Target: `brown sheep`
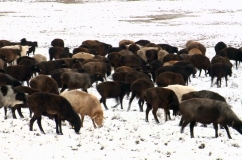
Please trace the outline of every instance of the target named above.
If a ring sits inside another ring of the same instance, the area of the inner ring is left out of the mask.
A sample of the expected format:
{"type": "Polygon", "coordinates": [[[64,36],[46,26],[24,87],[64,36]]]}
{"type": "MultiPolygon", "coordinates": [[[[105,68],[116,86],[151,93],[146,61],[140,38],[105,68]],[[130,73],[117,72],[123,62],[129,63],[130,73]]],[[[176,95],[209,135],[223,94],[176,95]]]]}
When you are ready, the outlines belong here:
{"type": "Polygon", "coordinates": [[[127,111],[129,111],[131,107],[131,104],[134,98],[139,98],[139,101],[138,101],[140,112],[143,112],[143,107],[144,101],[143,94],[144,90],[149,88],[154,87],[154,83],[151,81],[146,79],[140,78],[142,79],[138,79],[133,82],[130,87],[130,90],[132,93],[129,103],[129,105],[127,111]]]}
{"type": "Polygon", "coordinates": [[[119,60],[120,56],[121,58],[121,54],[118,52],[111,52],[113,53],[109,53],[107,56],[108,60],[109,60],[112,67],[117,68],[119,65],[120,67],[119,60]]]}
{"type": "Polygon", "coordinates": [[[223,42],[221,41],[217,43],[214,48],[216,53],[216,55],[220,55],[220,51],[225,48],[227,48],[227,45],[223,42]]]}
{"type": "Polygon", "coordinates": [[[162,49],[158,51],[160,52],[157,53],[157,57],[159,61],[163,62],[163,58],[167,55],[170,54],[165,50],[162,49]]]}
{"type": "Polygon", "coordinates": [[[139,71],[131,71],[133,72],[128,72],[125,77],[125,82],[129,84],[131,84],[136,80],[140,78],[144,78],[148,80],[150,80],[150,77],[147,75],[139,71]]]}
{"type": "Polygon", "coordinates": [[[186,100],[180,103],[180,112],[182,116],[181,119],[183,120],[181,128],[181,132],[182,134],[186,125],[190,123],[190,132],[191,138],[194,138],[194,135],[193,130],[196,122],[199,122],[204,124],[208,124],[213,123],[213,124],[215,131],[215,136],[217,139],[218,135],[218,124],[222,125],[225,129],[227,133],[229,139],[231,139],[232,138],[229,132],[227,125],[230,126],[241,134],[242,134],[242,122],[236,115],[232,110],[230,106],[227,103],[215,100],[204,98],[191,98],[193,99],[186,100]]]}
{"type": "Polygon", "coordinates": [[[46,56],[45,56],[41,54],[35,54],[33,57],[35,60],[36,61],[39,63],[43,61],[47,61],[47,60],[46,56]]]}
{"type": "Polygon", "coordinates": [[[172,90],[159,87],[155,87],[147,89],[143,92],[143,97],[146,102],[147,102],[146,117],[146,122],[148,122],[148,115],[151,109],[156,122],[157,123],[159,123],[156,113],[158,109],[159,108],[163,108],[165,112],[165,121],[167,121],[169,117],[169,119],[171,119],[169,110],[173,110],[173,115],[176,116],[176,115],[179,110],[179,104],[178,99],[174,91],[172,91],[172,90]]]}
{"type": "Polygon", "coordinates": [[[157,44],[157,46],[159,46],[164,50],[165,50],[169,53],[171,54],[178,53],[178,48],[170,45],[168,44],[157,44]]]}
{"type": "Polygon", "coordinates": [[[128,45],[135,44],[135,42],[131,40],[127,40],[126,39],[119,41],[119,45],[118,43],[119,47],[120,47],[128,45]]]}
{"type": "Polygon", "coordinates": [[[167,54],[169,55],[165,55],[163,58],[163,63],[171,61],[180,61],[184,59],[179,55],[173,54],[167,54]]]}
{"type": "Polygon", "coordinates": [[[137,67],[139,67],[143,65],[146,65],[146,63],[140,56],[136,55],[124,55],[120,57],[119,60],[119,64],[122,66],[137,67]]]}
{"type": "Polygon", "coordinates": [[[185,85],[185,82],[181,74],[171,72],[167,71],[167,72],[160,73],[156,78],[155,83],[156,81],[157,86],[161,87],[165,87],[169,85],[179,84],[181,85],[185,85]]]}
{"type": "Polygon", "coordinates": [[[54,117],[56,124],[56,133],[59,134],[63,134],[62,131],[61,120],[66,120],[70,122],[74,129],[77,134],[79,133],[81,126],[81,120],[79,116],[74,110],[72,106],[68,101],[67,99],[61,96],[55,94],[43,92],[38,92],[28,96],[27,103],[30,109],[34,114],[32,118],[30,120],[30,131],[33,131],[33,123],[37,120],[38,125],[41,132],[45,134],[41,124],[41,119],[42,115],[52,118],[54,117]]]}
{"type": "Polygon", "coordinates": [[[220,56],[224,57],[228,57],[230,60],[234,60],[236,63],[236,69],[238,69],[238,62],[241,62],[242,60],[242,51],[239,49],[231,47],[229,47],[222,49],[220,52],[220,56]]]}
{"type": "Polygon", "coordinates": [[[91,59],[95,56],[94,55],[89,53],[83,52],[79,52],[75,54],[71,57],[74,58],[80,59],[78,58],[87,59],[91,59]]]}
{"type": "Polygon", "coordinates": [[[200,78],[202,69],[204,70],[205,74],[206,77],[207,75],[207,71],[209,70],[210,66],[210,61],[208,57],[202,54],[195,54],[193,55],[192,55],[189,61],[194,65],[194,67],[198,69],[199,71],[199,76],[200,78]]]}
{"type": "Polygon", "coordinates": [[[118,67],[114,70],[115,74],[117,72],[128,72],[135,71],[135,69],[127,66],[120,66],[122,67],[118,67]]]}
{"type": "Polygon", "coordinates": [[[63,59],[58,59],[60,60],[50,61],[43,61],[36,64],[41,70],[40,74],[49,75],[50,75],[50,74],[53,70],[61,68],[65,68],[66,67],[65,62],[63,59]]]}
{"type": "Polygon", "coordinates": [[[137,44],[141,46],[145,46],[147,44],[151,42],[148,40],[141,39],[141,40],[136,41],[135,44],[137,44]]]}
{"type": "Polygon", "coordinates": [[[216,55],[212,58],[211,63],[211,64],[218,63],[218,62],[226,64],[228,67],[232,68],[233,66],[233,65],[230,61],[228,57],[222,57],[218,55],[216,55]]]}
{"type": "Polygon", "coordinates": [[[91,87],[94,82],[99,81],[103,82],[103,80],[104,80],[102,76],[98,74],[83,73],[69,72],[64,72],[61,76],[62,88],[60,92],[62,92],[66,89],[69,88],[69,90],[82,88],[83,90],[83,91],[87,92],[87,89],[91,87]]]}
{"type": "Polygon", "coordinates": [[[51,46],[56,46],[64,48],[64,40],[57,38],[51,41],[51,46]]]}
{"type": "Polygon", "coordinates": [[[132,52],[134,53],[132,54],[137,54],[137,52],[140,48],[141,47],[136,44],[132,44],[130,45],[129,45],[127,49],[132,52]]]}
{"type": "Polygon", "coordinates": [[[232,74],[232,69],[225,64],[223,63],[213,63],[215,64],[211,64],[210,67],[209,72],[208,72],[211,78],[211,88],[213,85],[213,81],[214,77],[217,77],[217,83],[216,81],[217,87],[221,87],[221,78],[223,77],[225,78],[226,86],[227,88],[227,76],[229,75],[231,78],[232,74]]]}
{"type": "Polygon", "coordinates": [[[11,65],[20,55],[20,50],[16,49],[2,48],[0,50],[0,56],[4,56],[5,58],[5,62],[11,65]]]}
{"type": "Polygon", "coordinates": [[[130,72],[114,72],[112,75],[113,82],[114,81],[118,81],[125,82],[125,76],[130,72]]]}
{"type": "Polygon", "coordinates": [[[106,76],[108,77],[111,73],[111,65],[107,63],[101,62],[89,62],[87,63],[83,65],[82,64],[82,69],[86,71],[85,72],[94,74],[98,74],[103,75],[101,76],[105,78],[106,76]]]}
{"type": "Polygon", "coordinates": [[[86,115],[90,117],[93,123],[94,128],[97,128],[98,125],[99,128],[103,126],[103,119],[104,119],[102,107],[99,101],[95,95],[89,94],[85,92],[76,90],[71,90],[73,91],[66,91],[61,93],[61,96],[65,97],[70,103],[73,107],[75,111],[81,115],[81,119],[82,125],[83,128],[84,116],[86,115]],[[97,123],[97,126],[96,125],[97,123]]]}
{"type": "Polygon", "coordinates": [[[58,95],[59,93],[57,82],[52,78],[46,75],[39,75],[35,77],[30,80],[30,87],[37,90],[44,92],[56,94],[58,95]]]}
{"type": "Polygon", "coordinates": [[[6,85],[10,85],[14,87],[22,85],[22,82],[20,81],[8,74],[2,73],[0,73],[0,86],[6,85]]]}
{"type": "Polygon", "coordinates": [[[187,47],[188,53],[191,49],[195,48],[199,49],[202,53],[204,56],[206,52],[206,49],[204,45],[199,42],[195,41],[191,41],[187,46],[186,44],[186,49],[187,47]]]}
{"type": "Polygon", "coordinates": [[[121,109],[123,109],[122,101],[125,94],[129,94],[130,90],[130,84],[124,83],[125,82],[111,81],[107,81],[102,83],[101,83],[96,86],[97,91],[98,91],[101,96],[100,103],[103,103],[106,110],[108,110],[108,108],[106,104],[106,99],[109,98],[115,98],[117,102],[117,104],[114,106],[112,107],[117,107],[118,104],[118,98],[121,104],[121,109]]]}
{"type": "Polygon", "coordinates": [[[10,75],[20,81],[26,81],[26,82],[29,87],[29,81],[33,74],[37,72],[39,73],[41,72],[40,68],[36,65],[27,66],[21,65],[15,65],[11,66],[7,66],[5,70],[5,73],[10,75]]]}
{"type": "Polygon", "coordinates": [[[50,47],[49,50],[49,60],[52,61],[54,59],[59,59],[60,54],[64,53],[69,52],[69,48],[65,48],[57,46],[52,46],[54,47],[50,47]]]}

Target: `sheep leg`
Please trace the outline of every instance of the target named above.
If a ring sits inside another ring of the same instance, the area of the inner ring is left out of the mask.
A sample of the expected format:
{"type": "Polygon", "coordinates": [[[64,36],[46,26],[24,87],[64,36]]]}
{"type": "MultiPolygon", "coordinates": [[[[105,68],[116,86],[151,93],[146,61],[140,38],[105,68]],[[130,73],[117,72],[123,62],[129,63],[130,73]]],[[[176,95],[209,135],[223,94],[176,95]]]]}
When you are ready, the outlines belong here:
{"type": "MultiPolygon", "coordinates": [[[[119,105],[118,98],[116,98],[116,101],[118,103],[111,108],[115,108],[119,105]]],[[[122,106],[121,107],[122,109],[122,106]]]]}
{"type": "Polygon", "coordinates": [[[158,107],[153,107],[153,108],[152,112],[155,119],[156,123],[159,123],[159,121],[156,114],[157,113],[158,107]]]}
{"type": "Polygon", "coordinates": [[[83,127],[84,117],[86,115],[82,114],[81,117],[81,127],[83,127]]]}
{"type": "Polygon", "coordinates": [[[139,106],[140,112],[143,112],[143,106],[144,100],[143,100],[140,98],[138,102],[139,106]]]}
{"type": "Polygon", "coordinates": [[[215,131],[215,136],[217,139],[218,135],[218,124],[217,123],[213,123],[213,124],[215,131]]]}
{"type": "Polygon", "coordinates": [[[7,107],[4,106],[5,119],[7,119],[7,107]]]}
{"type": "Polygon", "coordinates": [[[169,120],[167,119],[171,120],[170,113],[169,109],[165,108],[167,109],[164,109],[165,117],[165,121],[169,120]]]}
{"type": "Polygon", "coordinates": [[[32,112],[29,108],[30,118],[32,117],[32,112]]]}
{"type": "Polygon", "coordinates": [[[45,133],[42,127],[41,122],[41,115],[38,119],[37,117],[37,123],[39,127],[39,128],[44,135],[45,133]]]}
{"type": "Polygon", "coordinates": [[[122,103],[124,96],[123,94],[121,97],[120,95],[119,101],[120,99],[121,109],[123,109],[123,104],[122,103]]]}
{"type": "Polygon", "coordinates": [[[136,95],[135,91],[134,93],[133,91],[130,99],[129,104],[127,111],[129,111],[131,107],[131,104],[136,95]]]}
{"type": "Polygon", "coordinates": [[[181,115],[181,119],[179,123],[179,126],[182,126],[183,121],[183,117],[181,115]]]}
{"type": "Polygon", "coordinates": [[[197,122],[193,121],[191,122],[190,123],[190,132],[191,138],[194,138],[194,130],[193,132],[194,128],[194,127],[196,123],[197,122]]]}
{"type": "Polygon", "coordinates": [[[223,125],[223,126],[225,129],[227,133],[229,139],[232,139],[231,134],[230,136],[229,130],[227,126],[228,125],[223,125]]]}
{"type": "Polygon", "coordinates": [[[181,131],[179,132],[183,133],[185,127],[188,125],[189,121],[183,121],[181,128],[181,131]]]}
{"type": "MultiPolygon", "coordinates": [[[[23,118],[24,118],[24,117],[21,111],[21,108],[17,108],[17,111],[20,117],[23,118]]],[[[15,110],[14,109],[14,114],[15,114],[15,110]]],[[[16,116],[17,115],[15,115],[15,116],[16,116]]]]}
{"type": "Polygon", "coordinates": [[[200,78],[201,74],[202,69],[199,69],[199,76],[200,78]]]}
{"type": "Polygon", "coordinates": [[[62,130],[62,124],[61,119],[56,118],[57,123],[56,124],[56,133],[62,135],[63,135],[62,130]],[[58,131],[58,129],[59,129],[59,130],[58,131]]]}
{"type": "Polygon", "coordinates": [[[11,108],[12,115],[13,119],[17,119],[16,116],[15,111],[16,109],[15,108],[11,108]]]}
{"type": "Polygon", "coordinates": [[[99,99],[100,103],[103,103],[106,110],[108,110],[106,103],[106,98],[102,97],[101,97],[100,101],[99,99]]]}
{"type": "Polygon", "coordinates": [[[38,115],[37,117],[34,113],[34,115],[30,120],[30,131],[33,131],[33,124],[36,119],[37,121],[38,115]]]}
{"type": "Polygon", "coordinates": [[[152,108],[152,106],[151,105],[147,103],[146,114],[146,122],[148,122],[148,115],[150,111],[152,108]]]}
{"type": "Polygon", "coordinates": [[[225,76],[226,88],[228,86],[227,83],[227,76],[225,76]]]}

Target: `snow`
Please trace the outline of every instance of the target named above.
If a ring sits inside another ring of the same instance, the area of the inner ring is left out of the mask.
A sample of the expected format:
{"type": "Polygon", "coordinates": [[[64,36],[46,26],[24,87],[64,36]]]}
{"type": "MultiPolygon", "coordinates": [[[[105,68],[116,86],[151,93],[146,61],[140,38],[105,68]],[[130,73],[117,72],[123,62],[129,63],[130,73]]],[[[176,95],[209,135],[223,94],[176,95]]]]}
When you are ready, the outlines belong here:
{"type": "MultiPolygon", "coordinates": [[[[38,41],[39,46],[36,51],[47,56],[51,41],[55,38],[63,38],[66,46],[72,49],[80,45],[82,41],[89,39],[96,39],[118,47],[119,40],[128,39],[136,41],[140,39],[147,39],[155,43],[166,43],[183,48],[187,40],[193,39],[200,42],[206,46],[207,50],[206,54],[210,59],[215,55],[214,46],[217,42],[222,41],[233,47],[241,47],[242,23],[241,15],[242,9],[239,0],[221,1],[206,1],[202,0],[190,1],[186,0],[182,1],[89,1],[69,3],[47,2],[37,2],[29,0],[21,2],[0,2],[1,39],[4,39],[17,42],[24,38],[31,41],[38,41]]],[[[0,147],[1,159],[16,159],[20,160],[33,159],[118,159],[176,159],[180,158],[193,159],[241,159],[242,136],[235,130],[229,127],[232,139],[228,139],[225,130],[219,128],[219,138],[214,138],[215,134],[212,124],[205,128],[199,124],[194,129],[195,138],[190,138],[189,125],[181,135],[179,124],[180,116],[172,117],[172,120],[165,122],[163,110],[158,110],[157,116],[161,123],[157,125],[151,112],[149,116],[149,122],[145,122],[145,112],[139,112],[137,98],[133,101],[130,112],[126,112],[129,98],[124,98],[124,107],[122,111],[119,104],[117,108],[110,107],[116,103],[114,99],[107,99],[108,111],[104,110],[105,118],[103,127],[95,130],[89,117],[85,117],[84,126],[78,136],[66,121],[62,129],[64,135],[55,135],[55,122],[45,117],[42,118],[42,125],[46,133],[44,136],[40,131],[35,121],[34,126],[34,131],[29,131],[29,113],[27,109],[22,109],[25,118],[12,119],[11,113],[8,114],[8,119],[4,120],[3,108],[0,114],[0,147]]],[[[224,96],[236,114],[242,119],[241,100],[241,91],[242,65],[237,69],[233,68],[233,75],[229,79],[227,88],[223,79],[221,88],[211,87],[211,80],[202,73],[201,77],[193,78],[190,84],[199,90],[206,89],[216,92],[224,96]]],[[[94,86],[88,92],[100,97],[94,86]]]]}

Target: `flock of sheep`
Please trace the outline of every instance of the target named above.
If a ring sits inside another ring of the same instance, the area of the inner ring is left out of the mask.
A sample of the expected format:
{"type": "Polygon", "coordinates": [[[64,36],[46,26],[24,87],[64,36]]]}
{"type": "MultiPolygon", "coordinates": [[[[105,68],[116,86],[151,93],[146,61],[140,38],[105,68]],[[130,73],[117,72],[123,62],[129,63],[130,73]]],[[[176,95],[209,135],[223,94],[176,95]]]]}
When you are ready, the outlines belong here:
{"type": "Polygon", "coordinates": [[[109,44],[95,40],[89,40],[83,41],[79,47],[73,49],[72,53],[65,45],[63,39],[55,39],[51,41],[51,47],[49,49],[49,59],[41,54],[35,54],[35,49],[39,44],[35,41],[28,41],[24,38],[19,42],[13,42],[6,40],[0,40],[0,105],[5,107],[5,118],[7,118],[7,108],[11,108],[13,118],[16,118],[15,111],[16,109],[22,118],[21,108],[29,108],[30,114],[30,131],[32,131],[34,122],[37,120],[38,126],[42,133],[45,133],[41,124],[41,117],[46,116],[56,121],[56,134],[62,134],[62,121],[67,120],[77,134],[83,126],[84,116],[87,115],[91,118],[95,128],[103,126],[104,113],[101,104],[108,110],[106,99],[114,98],[118,101],[116,106],[120,103],[123,110],[122,101],[125,95],[129,96],[131,91],[128,109],[127,112],[131,109],[133,98],[139,98],[138,102],[141,113],[145,102],[147,105],[145,116],[146,121],[148,121],[148,116],[151,109],[155,120],[158,124],[159,122],[156,113],[159,108],[164,108],[165,120],[171,119],[169,111],[173,110],[173,116],[181,115],[181,119],[180,124],[182,133],[186,126],[190,123],[190,133],[192,138],[194,137],[193,130],[196,123],[208,124],[213,123],[215,131],[215,137],[218,137],[218,124],[226,130],[229,138],[231,138],[228,128],[228,125],[242,134],[242,122],[232,110],[230,105],[226,103],[225,98],[215,92],[205,90],[199,91],[192,86],[188,85],[191,76],[194,77],[198,69],[200,77],[202,70],[211,77],[211,87],[213,84],[213,79],[217,77],[217,87],[221,87],[221,80],[224,76],[227,85],[227,77],[232,75],[232,65],[230,60],[235,60],[237,69],[238,62],[242,62],[242,50],[237,48],[229,47],[223,42],[218,42],[215,46],[216,55],[210,60],[206,55],[206,49],[204,45],[196,41],[187,41],[185,48],[180,50],[177,47],[166,44],[156,44],[146,40],[140,40],[135,42],[130,40],[121,40],[118,47],[113,47],[109,44]],[[97,83],[96,88],[101,97],[100,99],[93,95],[88,93],[88,88],[92,87],[93,83],[97,83]],[[112,77],[113,81],[107,81],[108,76],[112,77]],[[28,56],[32,53],[32,57],[28,56]],[[22,83],[26,82],[26,86],[22,83]]]}

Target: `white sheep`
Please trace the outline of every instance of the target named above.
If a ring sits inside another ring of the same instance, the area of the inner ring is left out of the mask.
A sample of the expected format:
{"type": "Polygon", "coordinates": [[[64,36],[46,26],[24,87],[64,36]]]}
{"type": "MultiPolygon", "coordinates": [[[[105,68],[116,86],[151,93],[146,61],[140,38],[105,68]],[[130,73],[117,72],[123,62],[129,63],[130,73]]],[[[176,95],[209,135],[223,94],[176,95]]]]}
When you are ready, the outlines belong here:
{"type": "Polygon", "coordinates": [[[94,55],[89,53],[83,52],[79,52],[75,54],[71,57],[74,58],[80,59],[78,58],[85,59],[91,59],[95,56],[94,55]]]}
{"type": "Polygon", "coordinates": [[[19,45],[15,45],[11,46],[5,46],[1,48],[17,49],[21,51],[20,54],[22,56],[26,56],[27,52],[31,46],[24,46],[19,45]]]}
{"type": "Polygon", "coordinates": [[[36,60],[35,61],[39,63],[43,61],[47,61],[47,57],[41,54],[36,54],[32,57],[36,60]]]}
{"type": "Polygon", "coordinates": [[[70,90],[72,91],[66,91],[61,93],[60,95],[66,98],[70,103],[73,107],[75,111],[81,115],[82,126],[83,128],[83,124],[84,116],[87,115],[91,118],[95,129],[96,127],[96,123],[99,128],[102,127],[103,123],[103,119],[104,119],[102,107],[99,101],[96,96],[87,93],[82,91],[74,90],[70,90]]]}
{"type": "Polygon", "coordinates": [[[169,85],[166,87],[162,87],[165,88],[170,89],[174,91],[177,96],[179,103],[181,103],[182,95],[190,92],[197,91],[197,89],[195,87],[191,86],[177,85],[169,85]]]}

